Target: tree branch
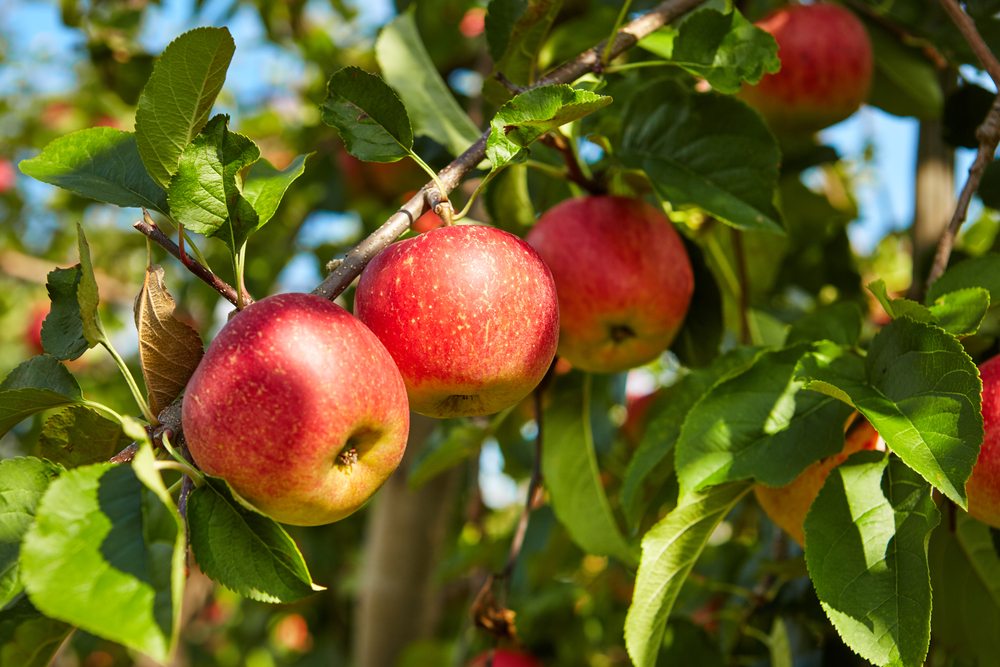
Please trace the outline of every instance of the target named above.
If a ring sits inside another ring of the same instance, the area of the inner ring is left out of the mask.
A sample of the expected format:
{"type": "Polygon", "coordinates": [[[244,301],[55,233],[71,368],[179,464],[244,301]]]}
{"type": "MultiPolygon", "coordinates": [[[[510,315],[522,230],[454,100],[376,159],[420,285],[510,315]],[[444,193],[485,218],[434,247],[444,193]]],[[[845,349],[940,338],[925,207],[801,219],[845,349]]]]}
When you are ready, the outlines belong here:
{"type": "MultiPolygon", "coordinates": [[[[426,194],[438,190],[433,183],[428,183],[408,201],[376,231],[348,253],[344,260],[312,293],[333,300],[343,292],[361,272],[371,258],[398,238],[427,210],[426,194]]],[[[608,53],[609,60],[635,45],[639,40],[666,24],[700,5],[705,0],[668,0],[620,29],[608,53]]],[[[541,78],[527,90],[549,85],[570,83],[600,65],[606,46],[606,40],[541,78]]],[[[440,179],[449,194],[485,157],[486,144],[489,134],[487,129],[476,142],[438,174],[440,179]]]]}
{"type": "Polygon", "coordinates": [[[562,156],[567,167],[567,178],[592,194],[604,194],[606,189],[594,179],[588,178],[581,169],[576,156],[565,137],[558,132],[549,132],[540,139],[541,143],[559,152],[562,156]]]}
{"type": "MultiPolygon", "coordinates": [[[[144,220],[135,223],[133,227],[145,235],[151,240],[159,245],[176,258],[193,274],[202,280],[235,306],[238,302],[236,290],[192,257],[186,253],[182,253],[180,249],[152,220],[144,208],[144,220]]],[[[244,293],[244,304],[248,305],[254,301],[249,294],[244,293]]]]}
{"type": "MultiPolygon", "coordinates": [[[[935,280],[942,275],[947,266],[955,239],[966,217],[971,199],[978,187],[985,169],[993,160],[1000,138],[1000,95],[995,100],[985,120],[976,130],[976,136],[979,141],[979,147],[976,158],[969,170],[969,176],[961,193],[953,215],[947,229],[940,240],[933,264],[926,283],[928,289],[935,280]]],[[[955,0],[940,0],[940,4],[949,14],[1000,91],[1000,63],[988,47],[976,28],[974,22],[955,0]]]]}

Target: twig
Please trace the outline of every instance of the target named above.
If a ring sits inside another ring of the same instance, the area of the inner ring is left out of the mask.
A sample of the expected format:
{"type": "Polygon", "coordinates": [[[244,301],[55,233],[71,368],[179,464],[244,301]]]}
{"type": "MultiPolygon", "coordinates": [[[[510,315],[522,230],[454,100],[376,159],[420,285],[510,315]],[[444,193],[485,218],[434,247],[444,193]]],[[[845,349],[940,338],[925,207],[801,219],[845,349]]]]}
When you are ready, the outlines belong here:
{"type": "Polygon", "coordinates": [[[138,443],[133,442],[127,446],[120,452],[109,460],[110,463],[128,463],[132,461],[139,448],[138,443]]]}
{"type": "Polygon", "coordinates": [[[579,185],[592,194],[602,194],[606,193],[606,188],[595,180],[587,177],[581,169],[575,153],[564,136],[557,132],[549,132],[540,139],[543,144],[558,151],[562,156],[567,166],[567,175],[568,179],[579,185]]]}
{"type": "MultiPolygon", "coordinates": [[[[343,292],[361,272],[370,259],[406,231],[412,223],[426,211],[425,192],[436,188],[429,182],[378,229],[347,254],[342,264],[311,293],[333,300],[343,292]]],[[[668,0],[622,28],[615,37],[608,58],[612,59],[633,46],[641,39],[666,24],[700,5],[705,0],[668,0]]],[[[540,79],[528,89],[572,82],[600,65],[607,41],[603,42],[540,79]]],[[[439,173],[439,178],[449,193],[485,158],[486,142],[489,135],[488,129],[472,146],[439,173]]]]}
{"type": "MultiPolygon", "coordinates": [[[[135,223],[133,227],[145,235],[151,240],[159,245],[176,258],[193,274],[211,287],[235,306],[238,302],[236,290],[186,253],[182,253],[177,245],[153,222],[144,209],[144,220],[135,223]]],[[[244,303],[248,304],[254,301],[248,294],[244,294],[244,303]]]]}
{"type": "Polygon", "coordinates": [[[501,72],[497,72],[493,77],[506,88],[510,92],[514,95],[518,95],[526,91],[528,89],[512,82],[501,72]]]}
{"type": "MultiPolygon", "coordinates": [[[[971,199],[978,187],[985,169],[992,161],[1000,139],[1000,96],[997,96],[984,122],[976,129],[976,137],[979,142],[979,147],[976,158],[969,170],[969,176],[961,193],[954,213],[946,231],[942,236],[926,283],[927,289],[943,273],[948,263],[955,239],[965,219],[971,199]]],[[[950,16],[986,71],[1000,91],[1000,64],[979,33],[972,18],[963,10],[956,0],[939,0],[941,5],[950,16]]]]}
{"type": "Polygon", "coordinates": [[[977,57],[985,70],[993,80],[998,90],[1000,90],[1000,63],[987,45],[978,31],[973,20],[961,7],[956,0],[939,0],[941,5],[950,16],[977,57]]]}

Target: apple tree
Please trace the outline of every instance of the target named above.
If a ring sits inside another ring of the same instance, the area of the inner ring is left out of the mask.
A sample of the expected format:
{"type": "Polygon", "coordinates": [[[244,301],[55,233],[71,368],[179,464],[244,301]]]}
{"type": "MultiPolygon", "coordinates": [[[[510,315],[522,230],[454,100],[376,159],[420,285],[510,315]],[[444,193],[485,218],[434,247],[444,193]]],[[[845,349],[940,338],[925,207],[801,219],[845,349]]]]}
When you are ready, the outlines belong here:
{"type": "Polygon", "coordinates": [[[242,102],[231,91],[261,74],[228,27],[215,27],[208,2],[154,54],[139,37],[161,15],[143,3],[60,3],[61,21],[87,44],[71,96],[24,86],[0,105],[1,348],[0,419],[0,665],[346,665],[394,667],[425,665],[1000,665],[1000,378],[989,361],[1000,352],[997,146],[1000,141],[1000,101],[974,81],[1000,82],[1000,24],[995,3],[918,0],[792,5],[779,1],[397,0],[395,15],[366,40],[357,7],[346,2],[231,3],[232,26],[250,16],[265,46],[303,63],[294,93],[242,102]],[[848,237],[872,151],[902,151],[886,141],[860,155],[842,155],[816,134],[862,105],[920,122],[914,220],[862,253],[848,237]],[[500,239],[518,255],[403,254],[471,233],[500,239]],[[488,401],[454,378],[477,364],[476,388],[522,355],[531,370],[488,401]],[[370,416],[342,427],[361,407],[390,410],[395,451],[375,461],[376,483],[361,491],[383,423],[370,416]],[[458,307],[486,274],[514,290],[474,311],[458,307]],[[276,347],[310,370],[292,398],[282,392],[290,367],[276,347]],[[954,152],[960,146],[978,151],[955,198],[954,152]],[[292,303],[312,303],[327,319],[303,319],[292,303]],[[353,357],[356,332],[383,340],[353,357]]]}

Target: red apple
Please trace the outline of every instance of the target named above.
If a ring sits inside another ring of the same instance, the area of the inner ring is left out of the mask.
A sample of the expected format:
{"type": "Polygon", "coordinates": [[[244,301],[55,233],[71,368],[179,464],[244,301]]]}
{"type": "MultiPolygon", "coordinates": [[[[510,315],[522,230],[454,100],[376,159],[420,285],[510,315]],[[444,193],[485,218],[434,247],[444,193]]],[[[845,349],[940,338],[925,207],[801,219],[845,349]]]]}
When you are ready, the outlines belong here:
{"type": "Polygon", "coordinates": [[[1000,356],[996,356],[979,365],[979,371],[983,386],[982,395],[982,412],[984,423],[984,440],[976,463],[966,485],[968,500],[968,511],[971,516],[996,528],[1000,528],[1000,356]]]}
{"type": "Polygon", "coordinates": [[[758,502],[774,523],[783,529],[801,546],[805,547],[804,521],[812,503],[816,498],[830,472],[856,451],[881,449],[877,431],[862,417],[858,417],[859,422],[852,425],[847,435],[845,446],[841,453],[826,458],[812,464],[791,483],[783,487],[772,488],[761,484],[756,484],[754,489],[758,502]]]}
{"type": "Polygon", "coordinates": [[[11,162],[0,157],[0,195],[14,188],[17,182],[17,174],[15,169],[11,162]]]}
{"type": "Polygon", "coordinates": [[[776,134],[809,134],[834,124],[852,115],[867,97],[873,74],[873,52],[867,31],[859,19],[849,10],[839,5],[816,3],[807,5],[789,5],[767,15],[755,25],[773,35],[778,44],[782,70],[774,74],[765,74],[757,86],[744,85],[740,97],[762,114],[776,134]]]}
{"type": "Polygon", "coordinates": [[[23,332],[23,338],[29,349],[32,355],[36,355],[45,353],[41,338],[41,333],[43,324],[50,310],[50,302],[38,302],[31,309],[26,326],[23,332]]]}
{"type": "Polygon", "coordinates": [[[519,238],[501,230],[483,226],[449,226],[391,245],[374,257],[362,273],[355,297],[355,314],[379,337],[395,360],[406,384],[411,411],[438,418],[492,414],[520,401],[540,382],[554,357],[560,320],[552,275],[533,249],[519,238]]]}
{"type": "MultiPolygon", "coordinates": [[[[494,651],[493,667],[542,667],[542,664],[533,657],[525,653],[503,649],[498,649],[494,651]]],[[[488,663],[489,652],[484,652],[468,663],[467,667],[485,667],[488,663]]]]}
{"type": "Polygon", "coordinates": [[[594,372],[617,372],[652,361],[670,345],[683,322],[693,291],[692,269],[682,241],[665,216],[652,206],[640,200],[614,196],[596,196],[567,200],[546,211],[526,238],[549,266],[557,285],[561,324],[558,353],[576,367],[594,372]]]}
{"type": "Polygon", "coordinates": [[[251,304],[228,322],[209,347],[187,386],[183,404],[182,421],[187,444],[197,465],[206,473],[226,479],[241,496],[280,522],[297,525],[321,525],[342,519],[357,510],[387,479],[403,457],[410,418],[402,379],[386,349],[366,327],[344,309],[320,297],[304,294],[279,294],[251,304]]]}

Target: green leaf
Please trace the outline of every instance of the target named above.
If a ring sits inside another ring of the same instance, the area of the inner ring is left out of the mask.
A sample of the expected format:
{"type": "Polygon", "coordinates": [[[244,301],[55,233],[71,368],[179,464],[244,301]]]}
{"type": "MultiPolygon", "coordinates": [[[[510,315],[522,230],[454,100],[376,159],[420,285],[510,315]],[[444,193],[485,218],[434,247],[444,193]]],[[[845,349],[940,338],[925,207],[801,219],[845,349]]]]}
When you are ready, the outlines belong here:
{"type": "Polygon", "coordinates": [[[499,227],[517,235],[523,235],[526,229],[535,224],[537,218],[528,187],[528,166],[513,165],[497,174],[483,194],[483,200],[492,221],[499,227]]]}
{"type": "Polygon", "coordinates": [[[871,40],[874,57],[874,68],[872,84],[867,103],[897,116],[913,116],[923,120],[936,120],[941,118],[944,104],[944,96],[938,70],[921,49],[904,45],[896,34],[872,21],[863,19],[871,40]]]}
{"type": "Polygon", "coordinates": [[[676,447],[676,467],[682,492],[701,489],[722,482],[753,478],[769,486],[778,487],[790,483],[812,463],[840,452],[845,446],[843,426],[852,409],[841,402],[805,389],[798,372],[799,361],[810,352],[810,346],[801,343],[782,350],[766,351],[757,356],[747,369],[716,384],[693,406],[684,422],[676,447]]]}
{"type": "Polygon", "coordinates": [[[796,343],[826,340],[845,347],[855,347],[860,337],[863,321],[861,310],[855,302],[841,301],[809,313],[793,324],[786,339],[786,345],[790,346],[796,343]]]}
{"type": "MultiPolygon", "coordinates": [[[[489,4],[485,25],[487,40],[494,63],[493,73],[501,73],[516,85],[526,86],[534,83],[536,62],[548,31],[563,5],[562,0],[494,0],[489,4]]],[[[483,86],[483,95],[491,104],[500,105],[508,101],[513,96],[506,88],[492,77],[488,77],[483,86]]]]}
{"type": "Polygon", "coordinates": [[[899,459],[879,452],[859,452],[831,471],[805,519],[807,567],[825,611],[846,643],[864,658],[878,665],[923,666],[930,639],[931,603],[927,544],[929,535],[940,519],[929,485],[899,459]]]}
{"type": "Polygon", "coordinates": [[[412,490],[416,490],[438,475],[479,452],[484,440],[492,432],[488,425],[475,423],[465,419],[446,420],[433,431],[417,454],[407,473],[407,485],[412,490]]]}
{"type": "Polygon", "coordinates": [[[187,512],[192,550],[199,565],[206,575],[231,590],[254,600],[277,603],[291,603],[324,589],[312,583],[306,564],[294,542],[276,521],[238,502],[225,480],[205,476],[205,484],[191,492],[187,512]]]}
{"type": "Polygon", "coordinates": [[[336,127],[349,153],[363,161],[393,162],[409,154],[413,144],[413,135],[407,112],[396,93],[380,78],[357,67],[345,67],[331,76],[327,88],[327,96],[321,108],[322,119],[326,124],[336,127]]]}
{"type": "Polygon", "coordinates": [[[224,83],[227,70],[235,50],[234,42],[227,28],[202,27],[186,32],[168,45],[157,61],[152,74],[144,87],[136,113],[136,135],[139,153],[150,176],[162,188],[169,189],[171,179],[178,169],[178,161],[185,148],[202,129],[209,119],[212,106],[224,83]]]}
{"type": "Polygon", "coordinates": [[[612,98],[587,91],[575,89],[566,84],[537,88],[518,95],[501,107],[491,122],[492,131],[487,142],[486,154],[495,170],[512,163],[524,162],[529,154],[525,148],[544,134],[565,124],[583,117],[611,103],[612,98]]]}
{"type": "Polygon", "coordinates": [[[588,374],[585,379],[582,396],[574,393],[553,404],[545,414],[542,465],[543,474],[556,516],[567,529],[573,540],[588,554],[613,556],[628,565],[635,564],[635,555],[619,529],[600,479],[600,471],[594,446],[591,395],[592,376],[588,374]]]}
{"type": "Polygon", "coordinates": [[[50,354],[61,360],[76,360],[90,347],[83,333],[83,325],[77,293],[82,274],[81,266],[77,265],[67,269],[56,269],[48,274],[46,288],[51,301],[50,311],[43,323],[41,334],[43,348],[50,354]]]}
{"type": "Polygon", "coordinates": [[[22,598],[8,608],[0,610],[0,664],[21,667],[47,667],[65,639],[73,629],[71,625],[45,617],[30,602],[26,597],[22,598]]]}
{"type": "MultiPolygon", "coordinates": [[[[75,402],[82,400],[82,393],[76,380],[63,364],[54,357],[46,354],[36,356],[20,364],[8,374],[0,384],[0,392],[14,391],[30,389],[45,390],[64,395],[75,402]]],[[[0,410],[7,406],[0,402],[0,410]]]]}
{"type": "Polygon", "coordinates": [[[934,304],[928,309],[937,319],[937,326],[957,336],[966,336],[974,334],[982,323],[990,306],[990,294],[985,288],[967,288],[947,293],[936,299],[934,304]]]}
{"type": "Polygon", "coordinates": [[[214,117],[187,147],[180,159],[179,167],[169,189],[169,196],[175,217],[191,230],[222,239],[234,254],[238,253],[248,236],[261,226],[260,218],[242,191],[241,170],[254,164],[260,157],[260,148],[246,136],[228,131],[229,117],[221,114],[214,117]]]}
{"type": "Polygon", "coordinates": [[[768,645],[772,667],[793,667],[794,662],[790,644],[789,636],[786,622],[780,616],[776,616],[773,623],[771,633],[769,637],[770,641],[768,645]]]}
{"type": "Polygon", "coordinates": [[[176,635],[180,599],[177,595],[177,535],[146,534],[152,526],[163,525],[154,521],[155,514],[165,512],[159,494],[147,491],[133,466],[104,464],[78,468],[67,472],[50,485],[38,506],[35,523],[29,530],[22,545],[21,576],[32,603],[47,616],[61,620],[144,653],[163,664],[168,661],[176,635]]]}
{"type": "Polygon", "coordinates": [[[625,639],[628,653],[636,667],[651,667],[655,664],[668,618],[681,588],[711,535],[729,511],[753,486],[747,482],[733,482],[682,496],[677,507],[645,534],[642,540],[642,553],[632,600],[625,623],[625,639]]]}
{"type": "Polygon", "coordinates": [[[799,374],[810,380],[808,387],[850,402],[867,418],[894,452],[935,487],[961,506],[966,507],[965,483],[977,459],[983,438],[981,407],[981,384],[976,367],[955,338],[937,327],[905,318],[891,321],[873,339],[866,359],[831,349],[804,358],[799,374]]]}
{"type": "Polygon", "coordinates": [[[515,27],[528,8],[528,0],[490,0],[488,7],[484,25],[489,53],[494,62],[500,61],[506,51],[515,27]]]}
{"type": "Polygon", "coordinates": [[[144,207],[169,215],[166,191],[151,179],[144,166],[137,147],[135,134],[107,127],[96,127],[79,131],[56,139],[47,145],[39,155],[18,164],[22,172],[38,180],[70,191],[83,197],[123,207],[144,207]]]}
{"type": "Polygon", "coordinates": [[[1000,634],[994,630],[1000,626],[1000,562],[989,527],[973,519],[960,510],[956,510],[954,526],[940,526],[931,536],[929,548],[929,561],[933,593],[933,604],[932,628],[935,645],[945,649],[963,664],[993,667],[1000,665],[1000,634]]]}
{"type": "Polygon", "coordinates": [[[34,521],[35,510],[39,500],[50,483],[60,472],[59,466],[44,460],[30,457],[0,460],[0,530],[0,608],[6,606],[22,588],[18,573],[18,561],[23,535],[34,521]]]}
{"type": "Polygon", "coordinates": [[[107,339],[105,334],[98,310],[99,302],[98,288],[91,259],[89,247],[82,226],[77,222],[78,245],[81,271],[80,280],[76,291],[83,328],[83,334],[89,346],[93,347],[107,339]]]}
{"type": "Polygon", "coordinates": [[[682,365],[691,368],[703,367],[718,357],[725,329],[722,293],[702,249],[690,239],[682,235],[681,237],[691,264],[694,281],[694,289],[687,312],[670,348],[682,365]]]}
{"type": "Polygon", "coordinates": [[[432,61],[419,34],[412,9],[401,14],[381,30],[375,48],[380,70],[385,80],[399,95],[409,114],[416,134],[429,137],[447,148],[453,156],[459,155],[480,138],[481,132],[457,102],[432,61]]]}
{"type": "Polygon", "coordinates": [[[758,114],[741,102],[727,95],[692,93],[676,82],[661,81],[650,85],[630,101],[623,114],[623,136],[620,157],[628,167],[644,170],[659,195],[675,206],[696,205],[738,229],[785,233],[780,217],[772,201],[778,182],[781,154],[775,139],[758,114]]]}
{"type": "Polygon", "coordinates": [[[759,349],[746,346],[740,346],[718,358],[707,367],[693,371],[682,378],[674,385],[665,389],[665,399],[657,402],[664,408],[651,418],[641,441],[626,470],[620,495],[623,509],[631,527],[637,529],[647,502],[643,492],[647,480],[673,448],[680,434],[682,425],[692,406],[721,379],[745,367],[753,360],[759,349]]]}
{"type": "Polygon", "coordinates": [[[756,85],[765,73],[776,73],[780,68],[776,43],[772,35],[752,24],[736,9],[726,14],[714,9],[703,9],[692,14],[681,24],[677,37],[644,39],[639,45],[681,67],[695,76],[705,79],[716,90],[722,93],[733,94],[739,91],[743,81],[756,85]]]}
{"type": "Polygon", "coordinates": [[[1000,253],[990,253],[979,257],[968,259],[948,268],[944,274],[930,286],[924,302],[929,306],[934,304],[939,298],[945,294],[967,288],[978,287],[988,290],[990,294],[990,304],[1000,303],[1000,253]]]}
{"type": "Polygon", "coordinates": [[[919,303],[903,298],[889,298],[886,285],[884,280],[880,278],[866,286],[877,299],[890,317],[894,319],[901,317],[909,317],[914,320],[936,324],[938,319],[931,311],[919,303]]]}
{"type": "Polygon", "coordinates": [[[299,155],[283,170],[278,170],[265,159],[258,160],[251,167],[247,175],[246,181],[243,185],[243,195],[258,215],[257,230],[271,219],[275,213],[286,191],[295,180],[305,172],[305,159],[314,154],[299,155]]]}
{"type": "Polygon", "coordinates": [[[107,419],[91,409],[81,406],[74,406],[60,412],[47,420],[39,437],[40,454],[45,458],[70,468],[107,461],[130,443],[132,439],[125,435],[120,423],[107,419]]]}

